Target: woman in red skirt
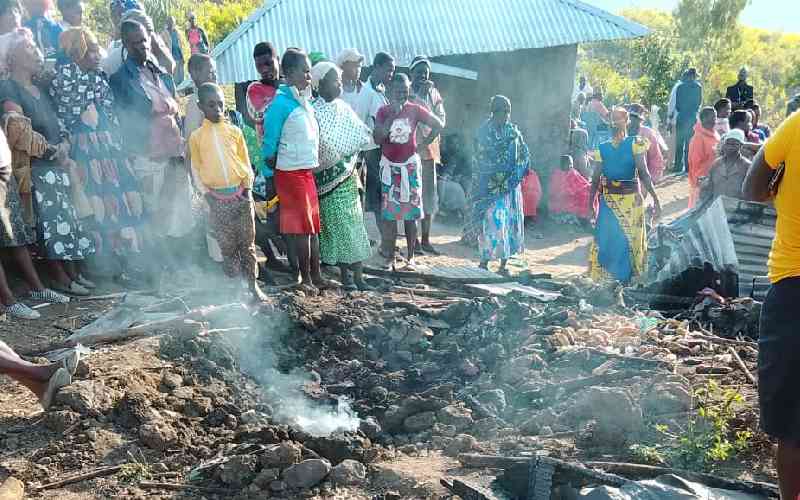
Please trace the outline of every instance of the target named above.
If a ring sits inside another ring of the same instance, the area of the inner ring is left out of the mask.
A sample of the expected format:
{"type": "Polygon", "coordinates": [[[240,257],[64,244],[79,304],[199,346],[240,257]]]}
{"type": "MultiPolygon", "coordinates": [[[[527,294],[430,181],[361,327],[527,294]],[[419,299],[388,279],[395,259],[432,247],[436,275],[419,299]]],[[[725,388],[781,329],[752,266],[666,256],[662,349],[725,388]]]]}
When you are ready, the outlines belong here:
{"type": "Polygon", "coordinates": [[[320,225],[319,204],[313,170],[318,166],[319,130],[311,103],[311,64],[303,50],[290,48],[284,54],[281,63],[286,82],[280,86],[274,99],[268,108],[264,121],[264,132],[263,155],[267,162],[275,171],[274,178],[275,186],[280,202],[280,232],[287,236],[288,243],[293,247],[297,262],[292,263],[297,271],[297,283],[312,291],[316,288],[329,288],[334,284],[322,278],[320,271],[319,233],[320,225]]]}

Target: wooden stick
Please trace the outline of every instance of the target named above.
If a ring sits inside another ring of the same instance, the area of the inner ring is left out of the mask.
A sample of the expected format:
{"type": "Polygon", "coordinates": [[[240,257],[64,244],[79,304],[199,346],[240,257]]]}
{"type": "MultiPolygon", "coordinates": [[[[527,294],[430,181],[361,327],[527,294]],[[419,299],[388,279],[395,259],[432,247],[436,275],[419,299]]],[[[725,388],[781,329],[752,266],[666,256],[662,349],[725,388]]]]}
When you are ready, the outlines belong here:
{"type": "Polygon", "coordinates": [[[104,295],[90,296],[82,297],[78,298],[78,301],[94,301],[111,300],[120,298],[124,298],[129,292],[120,292],[118,293],[113,293],[104,295]]]}
{"type": "Polygon", "coordinates": [[[739,367],[744,373],[748,380],[755,386],[757,386],[756,380],[739,355],[733,347],[729,347],[729,351],[732,355],[734,359],[739,367]]]}
{"type": "Polygon", "coordinates": [[[72,476],[36,487],[33,491],[40,491],[57,488],[67,485],[91,479],[112,475],[120,471],[126,464],[100,468],[84,473],[72,476]]]}
{"type": "Polygon", "coordinates": [[[235,491],[228,489],[221,488],[203,487],[185,484],[170,483],[164,482],[156,482],[144,481],[137,484],[144,489],[163,489],[175,491],[180,491],[184,490],[203,493],[226,495],[234,495],[235,491]]]}

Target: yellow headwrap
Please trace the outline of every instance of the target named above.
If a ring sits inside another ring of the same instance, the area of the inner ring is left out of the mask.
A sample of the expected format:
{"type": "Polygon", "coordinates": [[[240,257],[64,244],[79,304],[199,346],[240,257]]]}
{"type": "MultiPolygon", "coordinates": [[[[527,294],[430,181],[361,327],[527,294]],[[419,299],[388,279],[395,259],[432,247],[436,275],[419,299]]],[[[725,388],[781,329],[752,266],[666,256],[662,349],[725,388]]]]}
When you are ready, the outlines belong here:
{"type": "Polygon", "coordinates": [[[88,50],[90,45],[97,45],[97,41],[94,35],[87,29],[78,27],[69,29],[61,33],[59,40],[60,45],[69,58],[74,62],[78,62],[84,58],[88,50]]]}

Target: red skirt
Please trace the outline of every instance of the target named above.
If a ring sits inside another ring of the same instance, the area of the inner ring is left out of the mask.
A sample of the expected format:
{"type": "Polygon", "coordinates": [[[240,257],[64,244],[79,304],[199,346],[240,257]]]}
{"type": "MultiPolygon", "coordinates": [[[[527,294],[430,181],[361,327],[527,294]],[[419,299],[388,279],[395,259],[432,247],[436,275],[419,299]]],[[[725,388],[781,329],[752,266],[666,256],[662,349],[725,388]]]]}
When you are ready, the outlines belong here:
{"type": "Polygon", "coordinates": [[[311,169],[290,171],[275,170],[274,183],[279,198],[280,230],[282,234],[304,235],[320,233],[320,214],[316,183],[311,169]]]}

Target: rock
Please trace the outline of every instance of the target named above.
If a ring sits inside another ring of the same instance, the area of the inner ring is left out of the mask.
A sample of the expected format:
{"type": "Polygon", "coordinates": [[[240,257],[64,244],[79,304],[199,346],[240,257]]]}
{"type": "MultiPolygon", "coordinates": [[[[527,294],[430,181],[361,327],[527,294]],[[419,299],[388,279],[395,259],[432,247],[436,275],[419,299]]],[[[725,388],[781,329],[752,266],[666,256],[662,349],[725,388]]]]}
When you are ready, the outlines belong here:
{"type": "Polygon", "coordinates": [[[102,382],[97,380],[80,380],[60,389],[55,398],[56,404],[66,406],[79,413],[85,416],[96,416],[108,412],[114,404],[116,393],[102,382]]]}
{"type": "Polygon", "coordinates": [[[259,461],[262,466],[266,468],[285,468],[300,462],[302,457],[302,449],[300,445],[292,442],[285,442],[274,445],[268,447],[264,454],[260,456],[259,461]]]}
{"type": "Polygon", "coordinates": [[[287,489],[287,483],[281,480],[275,480],[277,481],[272,481],[269,486],[269,489],[274,492],[281,492],[287,489]]]}
{"type": "Polygon", "coordinates": [[[345,460],[331,469],[330,478],[335,484],[342,485],[357,485],[363,483],[366,478],[366,467],[360,462],[353,460],[345,460]]]}
{"type": "Polygon", "coordinates": [[[432,435],[438,435],[446,437],[453,437],[457,434],[456,426],[439,423],[437,423],[433,426],[432,431],[432,435]]]}
{"type": "Polygon", "coordinates": [[[327,460],[321,459],[310,459],[291,466],[283,472],[283,479],[289,488],[296,489],[301,489],[310,488],[317,485],[325,479],[331,471],[331,464],[327,460]]]}
{"type": "Polygon", "coordinates": [[[52,411],[44,413],[44,425],[50,430],[58,433],[62,433],[67,429],[80,422],[80,414],[70,410],[61,410],[59,411],[52,411]]]}
{"type": "Polygon", "coordinates": [[[227,485],[237,488],[242,488],[252,482],[255,476],[257,462],[257,458],[252,455],[236,455],[220,466],[220,480],[227,485]]]}
{"type": "Polygon", "coordinates": [[[414,456],[418,456],[420,452],[418,446],[415,444],[409,444],[399,447],[399,451],[405,454],[405,455],[414,456]]]}
{"type": "Polygon", "coordinates": [[[369,397],[373,402],[378,403],[385,401],[387,399],[389,392],[386,388],[381,386],[377,386],[372,388],[369,392],[369,397]]]}
{"type": "Polygon", "coordinates": [[[319,454],[319,456],[337,464],[344,460],[349,459],[361,461],[365,461],[365,452],[371,448],[372,444],[370,440],[358,434],[350,433],[340,433],[322,437],[308,437],[302,440],[305,447],[319,454]]]}
{"type": "MultiPolygon", "coordinates": [[[[186,416],[195,418],[198,417],[206,417],[213,409],[213,407],[211,399],[206,397],[197,397],[187,400],[185,403],[183,412],[186,416]]],[[[226,419],[231,416],[233,415],[226,415],[226,419]]]]}
{"type": "Polygon", "coordinates": [[[621,448],[635,439],[644,428],[642,411],[625,390],[620,388],[592,387],[575,396],[564,416],[578,424],[592,420],[596,423],[592,426],[591,441],[594,446],[614,448],[621,448]]]}
{"type": "Polygon", "coordinates": [[[504,412],[507,404],[506,400],[505,393],[502,389],[496,389],[487,391],[480,394],[477,399],[482,403],[493,406],[498,412],[504,412]]]}
{"type": "Polygon", "coordinates": [[[473,434],[485,439],[493,439],[497,437],[498,431],[505,423],[500,420],[492,417],[475,421],[471,428],[473,434]]]}
{"type": "Polygon", "coordinates": [[[467,428],[472,425],[473,421],[470,411],[457,405],[449,405],[438,411],[436,415],[439,422],[445,425],[452,425],[458,430],[462,430],[467,428]]]}
{"type": "Polygon", "coordinates": [[[126,392],[116,405],[114,409],[112,417],[117,424],[127,428],[135,428],[139,427],[153,417],[152,404],[148,397],[144,393],[136,392],[126,392]]]}
{"type": "Polygon", "coordinates": [[[436,414],[433,412],[423,412],[409,417],[404,420],[404,428],[409,432],[414,433],[430,429],[436,422],[436,414]]]}
{"type": "Polygon", "coordinates": [[[520,432],[525,435],[532,436],[536,436],[540,434],[541,430],[541,425],[539,420],[537,416],[532,416],[523,422],[519,427],[520,432]]]}
{"type": "Polygon", "coordinates": [[[376,439],[382,430],[380,425],[375,417],[369,416],[360,422],[359,430],[372,440],[376,439]]]}
{"type": "Polygon", "coordinates": [[[690,410],[692,406],[692,398],[689,392],[682,384],[675,382],[669,382],[654,384],[642,400],[643,411],[648,415],[657,416],[684,412],[690,410]]]}
{"type": "Polygon", "coordinates": [[[475,438],[466,434],[458,434],[453,440],[447,448],[445,449],[444,454],[451,457],[455,457],[459,454],[474,450],[477,448],[478,444],[475,438]]]}
{"type": "Polygon", "coordinates": [[[260,489],[269,489],[271,483],[279,479],[280,475],[280,469],[274,468],[268,468],[262,470],[255,478],[253,481],[253,485],[257,486],[260,489]]]}
{"type": "Polygon", "coordinates": [[[536,365],[541,363],[541,357],[533,354],[513,358],[502,366],[499,376],[502,381],[506,383],[513,384],[528,379],[530,370],[536,365]]]}
{"type": "Polygon", "coordinates": [[[175,390],[183,385],[183,376],[179,374],[165,371],[162,377],[160,385],[160,389],[164,392],[169,392],[175,390]]]}
{"type": "Polygon", "coordinates": [[[383,423],[386,431],[395,432],[402,430],[405,419],[412,415],[424,412],[437,411],[447,406],[447,402],[441,398],[433,397],[424,398],[417,396],[411,396],[404,399],[400,405],[392,405],[385,411],[383,423]]]}
{"type": "Polygon", "coordinates": [[[24,497],[24,485],[21,481],[10,475],[0,486],[0,500],[22,500],[24,497]]]}
{"type": "Polygon", "coordinates": [[[177,443],[178,436],[175,430],[167,423],[163,421],[151,421],[141,426],[139,432],[139,438],[143,444],[157,451],[165,451],[171,446],[177,443]]]}

